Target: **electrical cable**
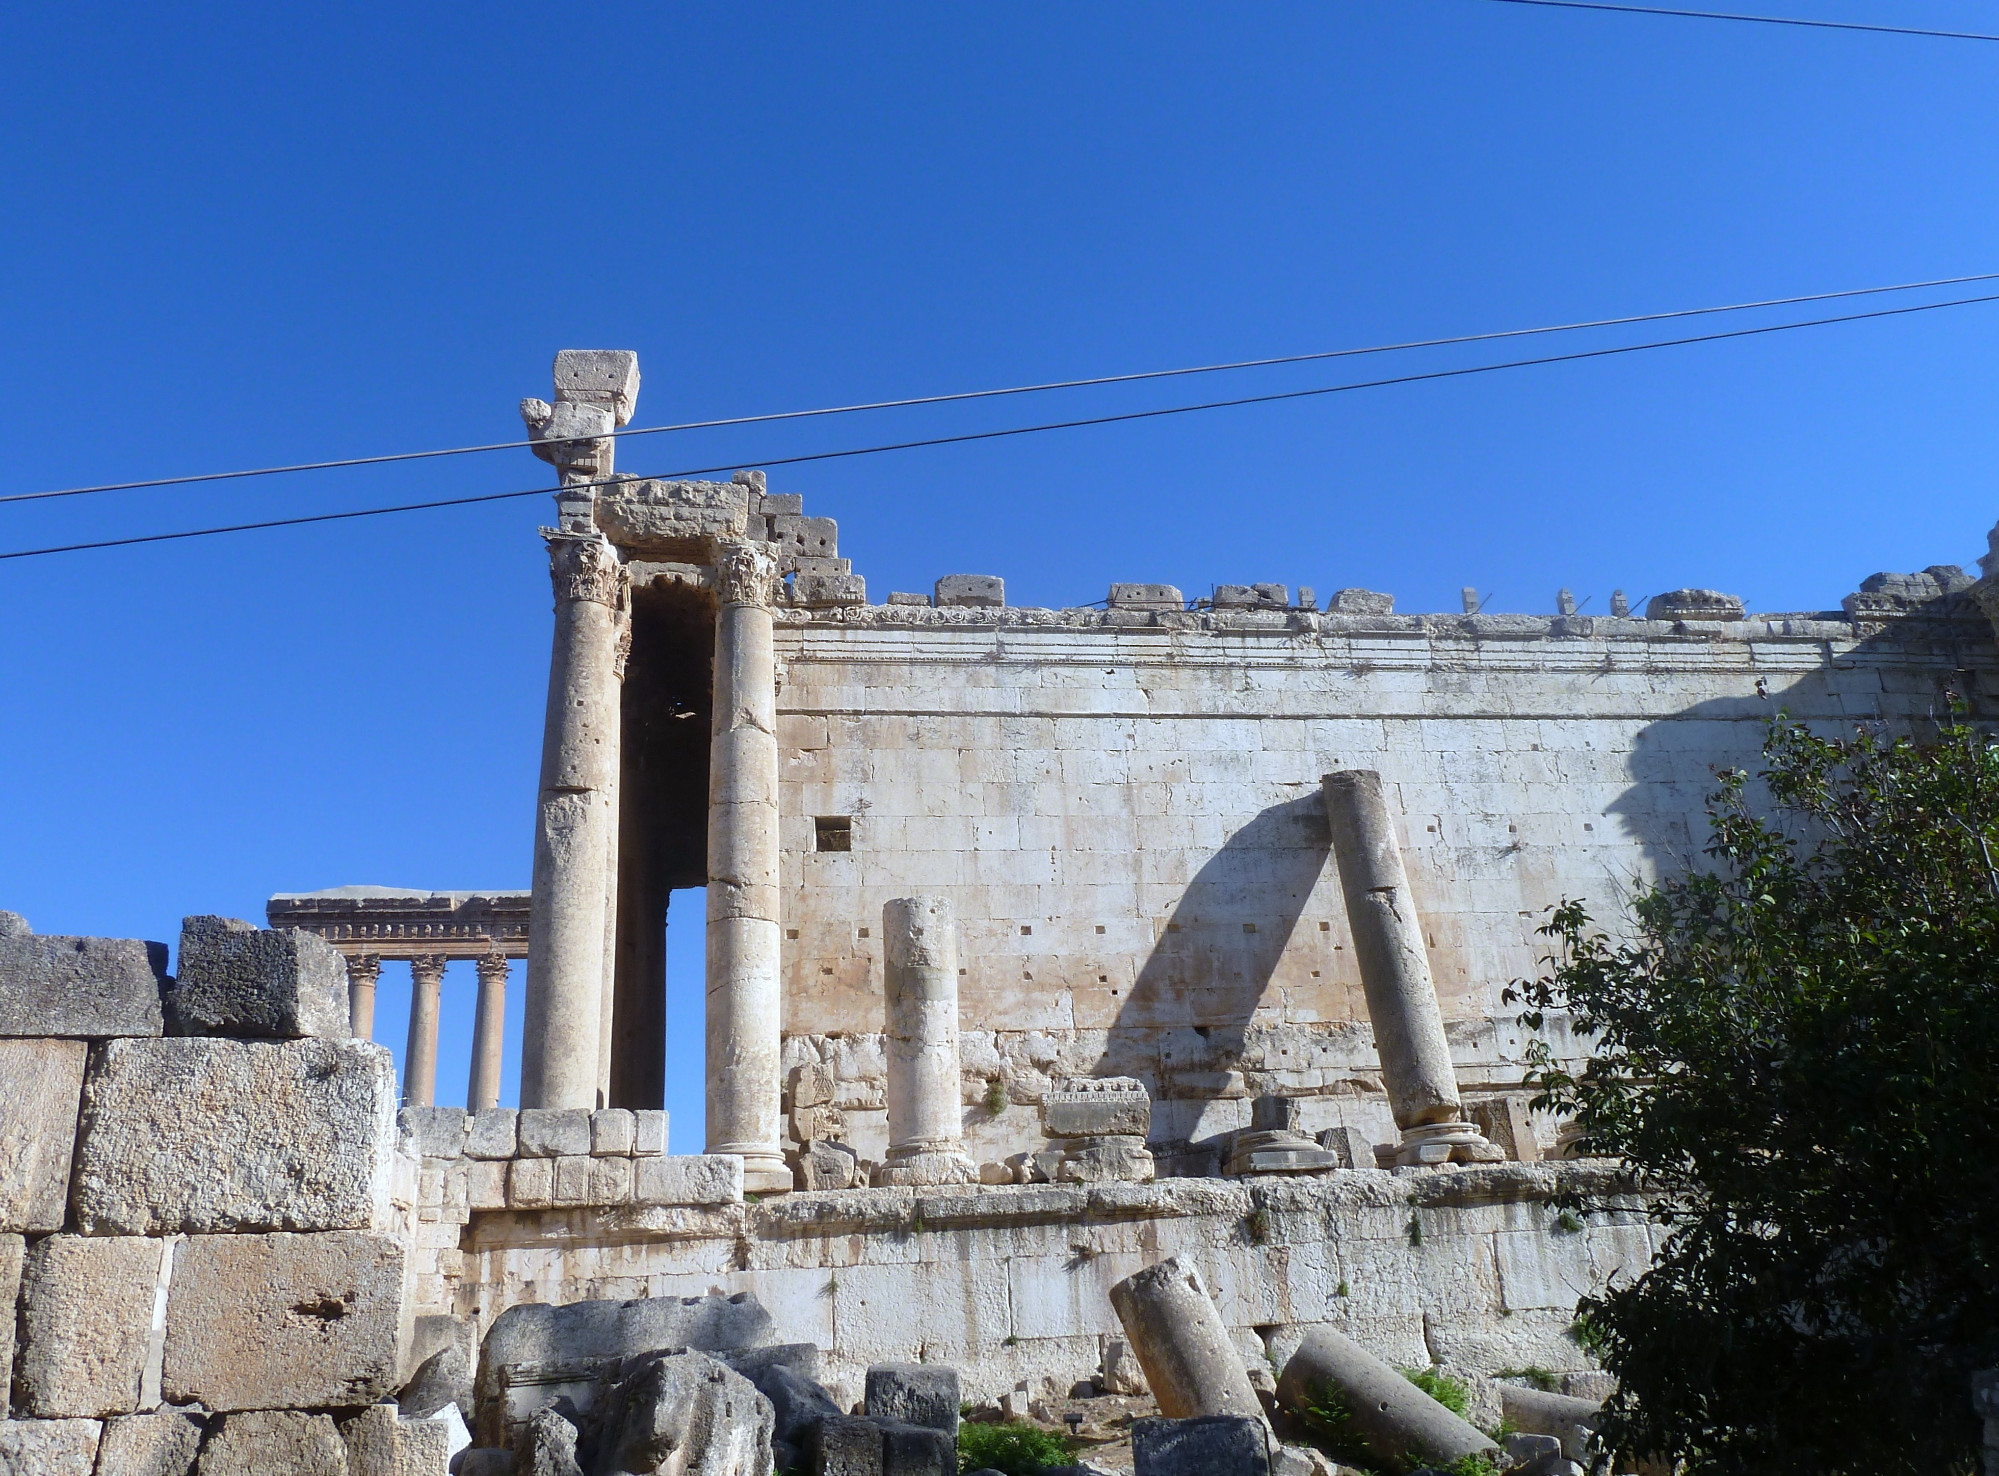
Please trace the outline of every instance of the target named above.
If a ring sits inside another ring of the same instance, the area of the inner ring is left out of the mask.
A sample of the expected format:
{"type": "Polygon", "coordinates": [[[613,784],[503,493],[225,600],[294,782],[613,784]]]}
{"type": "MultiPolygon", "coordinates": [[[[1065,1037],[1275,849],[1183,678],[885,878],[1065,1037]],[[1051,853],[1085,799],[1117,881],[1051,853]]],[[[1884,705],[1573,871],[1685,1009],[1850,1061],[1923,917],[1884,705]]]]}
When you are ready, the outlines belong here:
{"type": "Polygon", "coordinates": [[[1999,41],[1999,34],[1966,32],[1865,23],[1610,3],[1606,0],[1491,0],[1496,3],[1685,18],[1695,18],[1945,39],[1965,39],[1990,42],[1999,41]]]}
{"type": "MultiPolygon", "coordinates": [[[[1037,433],[1151,419],[1210,410],[1289,401],[1353,391],[1456,378],[1499,371],[1611,357],[1645,351],[1772,334],[1805,328],[1908,315],[1954,307],[1999,302],[1999,293],[1885,309],[1511,361],[1438,370],[1344,384],[891,443],[689,469],[646,480],[671,481],[730,471],[745,465],[777,467],[1020,436],[1037,433]]],[[[544,487],[447,499],[22,550],[0,552],[0,561],[32,557],[482,503],[556,493],[564,488],[544,487]]],[[[595,487],[626,479],[620,477],[572,485],[595,487]]]]}
{"type": "MultiPolygon", "coordinates": [[[[880,410],[895,409],[1303,363],[1679,319],[1999,280],[1995,272],[1553,325],[1081,379],[618,430],[608,433],[612,439],[769,423],[880,410]]],[[[341,469],[533,447],[532,440],[515,441],[339,459],[0,495],[0,504],[335,469],[341,469]]]]}

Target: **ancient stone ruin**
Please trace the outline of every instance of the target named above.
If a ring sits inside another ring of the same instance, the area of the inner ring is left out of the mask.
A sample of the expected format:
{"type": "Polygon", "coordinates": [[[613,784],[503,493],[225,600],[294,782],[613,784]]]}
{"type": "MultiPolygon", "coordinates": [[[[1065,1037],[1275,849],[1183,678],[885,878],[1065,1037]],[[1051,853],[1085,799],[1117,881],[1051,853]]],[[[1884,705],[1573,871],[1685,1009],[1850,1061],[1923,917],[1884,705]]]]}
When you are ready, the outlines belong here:
{"type": "MultiPolygon", "coordinates": [[[[1512,1415],[1522,1468],[1577,1460],[1601,1381],[1570,1332],[1577,1298],[1647,1265],[1655,1233],[1609,1163],[1573,1158],[1564,1125],[1529,1110],[1528,1035],[1498,995],[1537,966],[1544,909],[1566,895],[1602,902],[1697,855],[1712,769],[1753,763],[1765,717],[1923,724],[1954,694],[1987,716],[1999,667],[1991,573],[1875,574],[1837,610],[1751,615],[1735,597],[1693,587],[1589,616],[1562,590],[1550,615],[1398,615],[1388,594],[1223,584],[1192,600],[1166,584],[1115,583],[1099,609],[1014,608],[997,575],[952,575],[873,605],[826,520],[748,471],[727,482],[662,482],[615,472],[615,438],[639,392],[634,355],[566,351],[525,422],[562,484],[548,541],[556,611],[538,815],[526,892],[338,887],[273,896],[264,927],[190,916],[170,978],[161,944],[38,935],[0,916],[0,1300],[18,1315],[0,1321],[0,1473],[702,1473],[955,1471],[959,1406],[1058,1425],[1086,1397],[1119,1402],[1122,1460],[1140,1471],[1307,1471],[1282,1412],[1329,1385],[1381,1408],[1365,1436],[1446,1460],[1492,1443],[1388,1369],[1442,1367],[1472,1388],[1484,1426],[1512,1415]],[[666,927],[701,926],[706,940],[706,1143],[671,1144],[664,1103],[666,927]],[[441,1102],[435,1047],[449,961],[477,964],[473,1064],[462,1107],[441,1102]],[[414,986],[403,1084],[371,1035],[383,961],[407,962],[414,986]],[[508,959],[527,959],[521,1107],[499,1108],[508,959]],[[1597,1189],[1620,1207],[1582,1222],[1548,1208],[1560,1189],[1597,1189]],[[1499,1375],[1530,1367],[1567,1380],[1563,1395],[1524,1389],[1499,1375]],[[701,886],[706,917],[681,919],[673,894],[701,886]]],[[[1540,1040],[1566,1062],[1587,1048],[1551,1019],[1540,1040]]]]}

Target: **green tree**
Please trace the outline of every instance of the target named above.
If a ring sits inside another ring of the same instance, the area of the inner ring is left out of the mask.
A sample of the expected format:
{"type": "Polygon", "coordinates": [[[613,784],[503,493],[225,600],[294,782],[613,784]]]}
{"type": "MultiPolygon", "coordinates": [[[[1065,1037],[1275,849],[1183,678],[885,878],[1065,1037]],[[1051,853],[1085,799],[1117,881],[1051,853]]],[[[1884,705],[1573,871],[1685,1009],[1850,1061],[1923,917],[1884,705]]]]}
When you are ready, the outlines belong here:
{"type": "Polygon", "coordinates": [[[1542,932],[1554,942],[1545,977],[1509,990],[1528,1024],[1567,1009],[1597,1054],[1574,1075],[1539,1053],[1537,1104],[1576,1118],[1585,1152],[1623,1158],[1669,1234],[1652,1270],[1583,1304],[1579,1325],[1622,1382],[1605,1431],[1620,1448],[1673,1456],[1694,1472],[1876,1476],[1970,1470],[1980,1435],[1970,1407],[1970,1373],[1999,1363],[1999,1156],[1992,1099],[1999,1074],[1999,751],[1954,710],[1932,741],[1892,740],[1868,731],[1829,741],[1780,715],[1767,731],[1760,791],[1743,772],[1725,773],[1709,803],[1711,864],[1646,890],[1618,938],[1598,930],[1580,903],[1564,901],[1542,932]]]}

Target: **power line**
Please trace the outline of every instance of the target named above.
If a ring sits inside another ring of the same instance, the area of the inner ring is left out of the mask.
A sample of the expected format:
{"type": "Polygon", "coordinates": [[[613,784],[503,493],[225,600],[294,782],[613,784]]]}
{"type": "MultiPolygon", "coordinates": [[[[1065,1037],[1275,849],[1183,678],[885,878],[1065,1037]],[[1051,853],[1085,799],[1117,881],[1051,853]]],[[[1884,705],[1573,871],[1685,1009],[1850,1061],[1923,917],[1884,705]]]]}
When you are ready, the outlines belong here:
{"type": "MultiPolygon", "coordinates": [[[[617,438],[739,426],[1110,385],[1544,335],[1787,306],[1998,280],[1999,272],[1945,278],[1527,328],[1152,371],[727,418],[610,431],[617,438]]],[[[138,490],[323,470],[351,468],[532,447],[534,441],[514,441],[350,458],[0,495],[0,504],[61,498],[115,491],[138,490]]]]}
{"type": "Polygon", "coordinates": [[[1927,29],[1864,23],[1609,3],[1604,0],[1492,0],[1497,3],[1686,18],[1694,18],[1946,39],[1965,39],[1990,42],[1999,41],[1999,34],[1927,29]]]}
{"type": "MultiPolygon", "coordinates": [[[[675,480],[724,472],[746,465],[776,467],[981,441],[1299,399],[1637,353],[1644,351],[1765,335],[1806,328],[1913,314],[1960,306],[1999,302],[1999,292],[1980,296],[1785,323],[1481,365],[1458,367],[1365,381],[1167,407],[767,459],[740,459],[728,464],[678,471],[654,480],[675,480]]],[[[565,489],[540,487],[509,492],[479,495],[38,548],[0,552],[0,561],[474,504],[549,494],[565,489]]],[[[591,487],[608,485],[617,478],[574,485],[591,487]]]]}

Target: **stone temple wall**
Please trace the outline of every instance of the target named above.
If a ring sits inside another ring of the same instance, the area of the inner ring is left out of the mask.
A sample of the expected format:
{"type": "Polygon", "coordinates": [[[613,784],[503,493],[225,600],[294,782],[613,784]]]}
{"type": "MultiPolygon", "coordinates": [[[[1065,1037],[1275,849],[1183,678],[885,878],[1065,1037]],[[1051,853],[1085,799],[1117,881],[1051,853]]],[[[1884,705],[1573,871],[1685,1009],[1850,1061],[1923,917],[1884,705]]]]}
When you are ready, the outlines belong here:
{"type": "MultiPolygon", "coordinates": [[[[1380,770],[1394,813],[1466,1097],[1520,1089],[1527,1041],[1499,997],[1507,982],[1536,971],[1546,908],[1580,896],[1607,922],[1631,887],[1698,858],[1715,769],[1755,766],[1764,723],[1780,708],[1833,729],[1879,719],[1901,728],[1939,714],[1950,687],[1991,717],[1999,668],[1991,627],[1968,598],[1919,605],[1863,594],[1859,611],[1725,619],[1348,615],[1296,609],[1037,610],[896,604],[780,612],[785,1065],[832,1067],[834,1119],[793,1106],[793,1138],[843,1132],[865,1158],[880,1157],[883,1126],[881,904],[916,891],[952,900],[963,932],[960,1002],[968,1152],[990,1161],[1040,1146],[1033,1105],[1059,1076],[1133,1075],[1153,1094],[1152,1147],[1163,1173],[1211,1173],[1259,1094],[1300,1097],[1305,1130],[1350,1125],[1392,1139],[1318,787],[1335,768],[1380,770]],[[1015,1110],[986,1111],[995,1082],[1015,1110]]],[[[1556,1023],[1556,1053],[1576,1053],[1556,1023]]]]}

